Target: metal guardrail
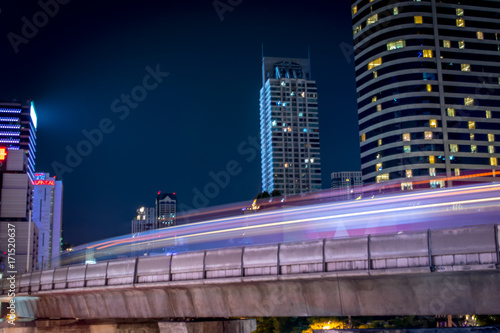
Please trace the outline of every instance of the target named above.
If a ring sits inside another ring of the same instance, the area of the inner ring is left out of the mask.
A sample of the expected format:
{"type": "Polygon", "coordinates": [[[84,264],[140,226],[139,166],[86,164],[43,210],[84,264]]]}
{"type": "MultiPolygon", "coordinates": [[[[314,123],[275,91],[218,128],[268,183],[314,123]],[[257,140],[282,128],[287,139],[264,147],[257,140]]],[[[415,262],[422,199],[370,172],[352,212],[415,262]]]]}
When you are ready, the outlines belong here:
{"type": "MultiPolygon", "coordinates": [[[[131,258],[101,262],[94,264],[71,266],[23,274],[16,279],[16,294],[35,294],[46,291],[62,291],[77,288],[87,288],[107,286],[146,285],[150,283],[226,278],[319,273],[331,272],[345,275],[367,272],[371,275],[452,271],[497,269],[500,265],[499,240],[499,229],[497,224],[464,228],[437,230],[391,235],[368,235],[363,237],[338,239],[323,239],[305,242],[231,248],[185,253],[172,256],[131,258]]],[[[2,294],[7,296],[10,284],[5,278],[2,284],[2,294]]]]}

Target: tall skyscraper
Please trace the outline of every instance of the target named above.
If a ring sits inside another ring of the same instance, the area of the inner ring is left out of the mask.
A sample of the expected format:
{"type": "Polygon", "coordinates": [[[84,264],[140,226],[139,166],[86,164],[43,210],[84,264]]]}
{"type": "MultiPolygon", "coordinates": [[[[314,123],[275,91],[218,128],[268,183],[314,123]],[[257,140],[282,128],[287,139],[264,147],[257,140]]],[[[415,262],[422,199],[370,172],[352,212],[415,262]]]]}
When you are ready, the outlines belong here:
{"type": "Polygon", "coordinates": [[[37,269],[38,249],[38,237],[39,231],[35,223],[32,222],[32,202],[33,186],[28,174],[28,164],[27,157],[24,151],[19,149],[7,149],[4,147],[0,147],[0,172],[1,190],[0,213],[0,251],[2,271],[14,271],[18,273],[22,273],[37,269]],[[14,243],[14,247],[8,245],[14,243]]]}
{"type": "Polygon", "coordinates": [[[132,233],[137,233],[156,229],[156,216],[154,207],[142,207],[137,210],[137,216],[132,221],[132,233]]]}
{"type": "Polygon", "coordinates": [[[320,147],[318,116],[318,100],[316,83],[311,77],[311,68],[309,59],[265,57],[262,60],[262,72],[263,86],[260,92],[260,114],[262,190],[270,192],[277,189],[283,195],[289,195],[313,191],[321,189],[321,170],[320,147]]]}
{"type": "Polygon", "coordinates": [[[176,225],[177,215],[177,199],[174,193],[163,193],[159,192],[156,198],[156,229],[163,228],[176,225]]]}
{"type": "MultiPolygon", "coordinates": [[[[401,179],[401,189],[412,189],[416,179],[428,180],[427,187],[446,187],[445,181],[433,180],[435,176],[444,175],[451,177],[478,172],[486,174],[498,171],[498,159],[500,152],[500,44],[498,38],[500,27],[498,1],[474,1],[428,0],[401,2],[382,0],[351,0],[354,41],[355,65],[363,182],[380,182],[391,179],[401,179]]],[[[489,175],[480,179],[474,178],[453,181],[453,186],[469,181],[491,181],[496,179],[489,175]]]]}
{"type": "Polygon", "coordinates": [[[62,223],[62,191],[63,193],[62,181],[57,181],[55,176],[51,177],[49,173],[35,173],[33,183],[34,187],[33,204],[33,211],[32,220],[37,225],[39,232],[38,257],[38,269],[50,269],[59,266],[59,255],[61,251],[62,223]]]}
{"type": "Polygon", "coordinates": [[[361,193],[363,183],[361,171],[345,171],[341,172],[335,172],[331,173],[331,188],[334,193],[334,197],[338,199],[354,199],[358,197],[361,193]]]}
{"type": "Polygon", "coordinates": [[[9,149],[21,149],[26,153],[28,164],[28,174],[31,180],[33,180],[35,165],[36,140],[37,118],[33,101],[28,101],[27,103],[13,102],[0,102],[0,145],[9,149]]]}

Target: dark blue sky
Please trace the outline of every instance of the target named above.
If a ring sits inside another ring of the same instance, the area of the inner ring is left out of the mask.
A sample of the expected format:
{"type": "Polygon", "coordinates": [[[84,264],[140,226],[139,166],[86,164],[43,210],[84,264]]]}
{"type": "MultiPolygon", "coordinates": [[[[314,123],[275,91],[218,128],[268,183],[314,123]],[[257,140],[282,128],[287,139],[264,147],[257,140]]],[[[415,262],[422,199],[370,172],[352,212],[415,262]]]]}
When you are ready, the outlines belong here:
{"type": "Polygon", "coordinates": [[[267,56],[306,57],[310,45],[313,77],[318,82],[323,188],[329,188],[330,172],[360,169],[357,118],[355,100],[354,63],[346,58],[339,45],[352,44],[349,1],[230,1],[236,5],[224,13],[222,22],[211,1],[166,1],[138,0],[98,2],[94,1],[60,0],[58,12],[51,6],[53,17],[43,16],[40,4],[35,1],[12,1],[2,4],[0,16],[1,44],[0,62],[2,77],[0,100],[34,100],[38,112],[37,171],[55,173],[54,164],[60,167],[64,184],[64,202],[63,225],[65,241],[78,244],[130,232],[130,221],[139,205],[153,206],[157,191],[175,192],[181,204],[193,207],[196,189],[203,191],[204,186],[212,181],[210,174],[226,169],[229,161],[237,161],[240,172],[215,196],[202,203],[209,206],[253,199],[260,190],[260,156],[251,160],[249,136],[259,137],[259,92],[261,85],[261,43],[267,56]],[[86,149],[84,130],[91,132],[101,125],[110,130],[102,136],[89,154],[66,170],[68,149],[86,149]],[[140,94],[148,68],[170,74],[146,81],[150,89],[142,101],[124,111],[125,102],[120,101],[123,95],[140,94]],[[26,21],[40,25],[35,31],[23,27],[26,21]]]}

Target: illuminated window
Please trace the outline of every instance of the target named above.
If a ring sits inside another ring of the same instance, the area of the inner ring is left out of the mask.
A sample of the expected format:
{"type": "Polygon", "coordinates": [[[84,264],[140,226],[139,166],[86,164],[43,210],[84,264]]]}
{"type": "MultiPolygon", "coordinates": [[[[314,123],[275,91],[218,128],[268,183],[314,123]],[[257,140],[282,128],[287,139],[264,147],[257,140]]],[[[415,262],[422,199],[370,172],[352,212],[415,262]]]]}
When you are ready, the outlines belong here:
{"type": "Polygon", "coordinates": [[[477,153],[477,145],[471,145],[471,153],[477,153]]]}
{"type": "Polygon", "coordinates": [[[464,15],[464,11],[463,8],[456,8],[456,15],[458,16],[462,16],[464,15]]]}
{"type": "Polygon", "coordinates": [[[393,10],[393,15],[398,15],[399,13],[398,7],[394,7],[393,10]]]}
{"type": "Polygon", "coordinates": [[[422,24],[423,22],[423,17],[421,16],[414,16],[414,23],[418,24],[422,24]]]}
{"type": "Polygon", "coordinates": [[[473,141],[475,140],[475,134],[474,133],[470,133],[470,140],[473,141]]]}
{"type": "Polygon", "coordinates": [[[378,75],[377,71],[373,71],[373,78],[377,78],[378,76],[378,75]]]}
{"type": "Polygon", "coordinates": [[[411,140],[411,136],[410,133],[404,133],[402,136],[402,140],[405,141],[409,141],[411,140]]]}
{"type": "Polygon", "coordinates": [[[456,19],[456,26],[459,27],[465,27],[465,22],[463,18],[458,18],[460,19],[456,19]]]}
{"type": "Polygon", "coordinates": [[[357,12],[357,5],[355,6],[353,6],[352,11],[352,15],[356,14],[357,12]]]}
{"type": "Polygon", "coordinates": [[[353,31],[353,34],[356,34],[362,30],[362,26],[360,25],[359,25],[355,27],[353,31]]]}
{"type": "Polygon", "coordinates": [[[454,170],[455,176],[460,176],[460,169],[459,168],[455,168],[454,170]]]}
{"type": "Polygon", "coordinates": [[[360,141],[363,142],[366,140],[366,133],[363,133],[360,137],[360,141]]]}
{"type": "Polygon", "coordinates": [[[488,142],[493,142],[495,141],[495,137],[494,134],[490,133],[488,133],[488,142]]]}
{"type": "Polygon", "coordinates": [[[466,97],[465,99],[464,97],[464,105],[467,106],[473,106],[474,104],[474,99],[470,97],[466,97]]]}
{"type": "Polygon", "coordinates": [[[436,176],[436,168],[429,168],[429,175],[432,176],[436,176]]]}
{"type": "Polygon", "coordinates": [[[450,48],[451,46],[450,40],[443,40],[443,47],[446,48],[450,48]]]}
{"type": "Polygon", "coordinates": [[[429,157],[429,162],[430,164],[434,164],[435,162],[435,156],[431,155],[429,157]]]}
{"type": "Polygon", "coordinates": [[[447,108],[447,115],[450,117],[454,117],[455,115],[455,110],[452,108],[447,108]]]}
{"type": "Polygon", "coordinates": [[[377,111],[381,111],[382,109],[382,108],[381,104],[378,104],[376,108],[377,111]]]}
{"type": "Polygon", "coordinates": [[[430,183],[430,187],[433,188],[444,188],[445,186],[445,181],[441,181],[443,180],[439,181],[431,181],[430,183]]]}
{"type": "Polygon", "coordinates": [[[366,24],[367,26],[372,24],[378,21],[378,14],[376,14],[368,18],[366,24]]]}
{"type": "Polygon", "coordinates": [[[423,57],[428,58],[432,58],[433,56],[433,51],[431,50],[423,50],[423,57]]]}
{"type": "Polygon", "coordinates": [[[450,152],[454,153],[458,152],[458,145],[456,144],[450,144],[449,147],[450,152]]]}
{"type": "Polygon", "coordinates": [[[479,31],[477,31],[476,36],[477,34],[477,39],[482,39],[480,40],[484,39],[484,35],[483,32],[479,31]]]}
{"type": "Polygon", "coordinates": [[[378,139],[378,146],[381,146],[382,144],[382,139],[378,139]]]}
{"type": "Polygon", "coordinates": [[[463,40],[458,42],[459,44],[459,49],[464,49],[465,47],[465,43],[463,40]]]}
{"type": "Polygon", "coordinates": [[[369,70],[382,64],[382,58],[380,58],[382,57],[378,58],[368,63],[368,70],[369,70]]]}
{"type": "Polygon", "coordinates": [[[412,170],[406,170],[406,178],[410,178],[413,177],[413,173],[412,170]]]}
{"type": "Polygon", "coordinates": [[[433,133],[430,131],[425,131],[424,134],[424,138],[427,140],[429,140],[433,138],[433,133]]]}
{"type": "Polygon", "coordinates": [[[405,154],[406,153],[410,153],[411,151],[411,146],[409,145],[405,145],[403,150],[405,154]]]}
{"type": "Polygon", "coordinates": [[[387,49],[388,51],[402,48],[406,46],[406,42],[404,40],[400,40],[398,41],[387,43],[387,49]]]}
{"type": "Polygon", "coordinates": [[[437,120],[435,119],[430,119],[429,122],[429,126],[432,128],[437,128],[437,120]]]}
{"type": "Polygon", "coordinates": [[[405,183],[401,183],[401,189],[402,191],[407,190],[412,190],[413,188],[413,183],[411,182],[403,182],[405,183]]]}
{"type": "Polygon", "coordinates": [[[490,110],[486,110],[485,113],[486,114],[486,118],[491,118],[492,116],[492,114],[490,110]]]}
{"type": "Polygon", "coordinates": [[[382,171],[382,163],[377,163],[376,166],[376,171],[382,171]]]}
{"type": "Polygon", "coordinates": [[[494,146],[490,145],[489,147],[488,145],[488,151],[490,154],[494,154],[495,153],[495,149],[494,146]]]}
{"type": "Polygon", "coordinates": [[[477,128],[475,126],[475,121],[469,121],[468,123],[468,127],[469,129],[473,129],[477,128]]]}
{"type": "Polygon", "coordinates": [[[389,174],[387,173],[379,175],[376,176],[376,183],[378,183],[389,180],[389,174]]]}
{"type": "Polygon", "coordinates": [[[432,90],[432,85],[431,84],[427,84],[426,87],[427,92],[431,92],[432,90]]]}
{"type": "Polygon", "coordinates": [[[372,98],[372,102],[376,102],[377,100],[377,96],[373,96],[372,98]]]}
{"type": "Polygon", "coordinates": [[[491,166],[495,166],[499,165],[497,163],[497,158],[495,157],[490,157],[490,164],[491,166]]]}
{"type": "Polygon", "coordinates": [[[470,71],[470,64],[461,64],[461,71],[470,71]]]}

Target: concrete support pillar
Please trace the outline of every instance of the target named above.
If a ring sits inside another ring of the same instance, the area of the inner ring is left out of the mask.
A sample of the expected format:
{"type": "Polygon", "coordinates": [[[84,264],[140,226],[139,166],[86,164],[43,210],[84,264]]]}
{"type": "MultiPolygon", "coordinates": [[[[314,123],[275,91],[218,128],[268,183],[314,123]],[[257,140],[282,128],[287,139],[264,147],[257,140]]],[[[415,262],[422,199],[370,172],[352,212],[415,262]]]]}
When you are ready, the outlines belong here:
{"type": "Polygon", "coordinates": [[[255,319],[248,319],[244,320],[211,321],[199,322],[159,322],[158,325],[161,333],[249,333],[254,331],[257,327],[255,319]]]}

